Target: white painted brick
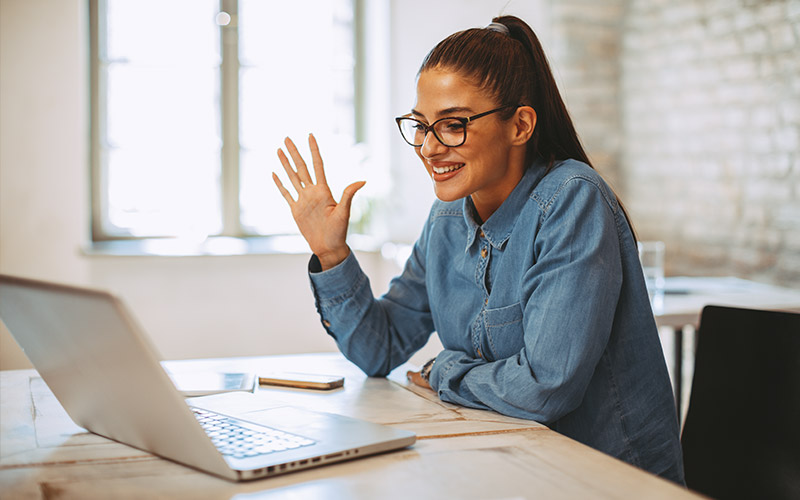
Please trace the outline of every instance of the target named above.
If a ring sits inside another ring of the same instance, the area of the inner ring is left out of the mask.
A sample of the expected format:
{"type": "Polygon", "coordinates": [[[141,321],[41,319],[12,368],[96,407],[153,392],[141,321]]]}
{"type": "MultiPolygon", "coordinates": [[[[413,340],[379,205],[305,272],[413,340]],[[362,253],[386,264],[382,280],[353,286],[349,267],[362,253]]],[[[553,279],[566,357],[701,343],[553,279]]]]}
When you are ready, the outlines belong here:
{"type": "Polygon", "coordinates": [[[787,4],[787,18],[792,21],[796,21],[800,20],[800,0],[789,0],[787,4]]]}
{"type": "MultiPolygon", "coordinates": [[[[783,239],[783,243],[788,253],[797,255],[797,260],[800,264],[800,231],[796,230],[790,230],[785,233],[783,239]]],[[[800,217],[800,214],[797,215],[800,217]]]]}
{"type": "Polygon", "coordinates": [[[616,25],[621,21],[623,13],[623,6],[621,1],[587,2],[572,2],[562,1],[553,4],[551,13],[561,21],[605,24],[616,25]]]}
{"type": "Polygon", "coordinates": [[[759,78],[765,79],[769,79],[774,78],[779,74],[779,69],[774,57],[768,56],[762,56],[758,58],[758,74],[759,78]]]}
{"type": "Polygon", "coordinates": [[[751,79],[758,76],[758,68],[755,58],[745,56],[741,56],[732,60],[723,66],[723,74],[725,78],[732,80],[738,80],[751,79]]]}
{"type": "Polygon", "coordinates": [[[701,13],[699,4],[683,2],[684,3],[675,2],[670,5],[670,8],[664,10],[662,16],[664,22],[670,25],[677,25],[684,24],[693,19],[697,19],[701,17],[701,13]]]}
{"type": "Polygon", "coordinates": [[[773,144],[769,133],[762,130],[757,130],[752,133],[748,142],[748,149],[753,152],[763,154],[767,154],[773,150],[773,144]]]}
{"type": "Polygon", "coordinates": [[[766,30],[760,28],[757,28],[746,31],[741,37],[743,50],[748,53],[760,53],[765,51],[769,44],[769,38],[766,30]]]}
{"type": "Polygon", "coordinates": [[[796,286],[796,283],[800,282],[800,258],[794,258],[788,257],[784,254],[781,254],[776,265],[776,284],[788,287],[796,286]]]}
{"type": "Polygon", "coordinates": [[[731,35],[726,35],[725,37],[708,40],[703,46],[704,56],[710,59],[717,60],[721,58],[736,56],[740,54],[740,47],[737,38],[731,35]]]}
{"type": "Polygon", "coordinates": [[[744,189],[744,197],[747,202],[774,203],[785,203],[791,201],[792,197],[792,186],[782,183],[769,183],[759,179],[753,179],[744,189]]]}
{"type": "Polygon", "coordinates": [[[779,110],[781,122],[787,125],[800,125],[800,99],[793,100],[789,100],[781,105],[779,110]]]}
{"type": "Polygon", "coordinates": [[[773,141],[776,151],[790,153],[800,151],[800,128],[796,127],[786,127],[775,131],[773,134],[773,141]]]}
{"type": "Polygon", "coordinates": [[[744,127],[749,124],[747,112],[740,108],[727,108],[722,111],[723,120],[722,118],[724,126],[731,128],[739,128],[744,127]]]}
{"type": "Polygon", "coordinates": [[[794,31],[791,25],[787,22],[781,22],[781,23],[774,25],[768,27],[770,45],[770,49],[779,51],[786,50],[790,50],[794,48],[798,45],[796,40],[794,31]]]}
{"type": "Polygon", "coordinates": [[[800,206],[795,205],[793,206],[782,206],[777,208],[774,219],[776,227],[788,230],[791,232],[797,231],[796,235],[800,236],[800,206]]]}
{"type": "Polygon", "coordinates": [[[738,4],[729,0],[705,0],[701,2],[703,10],[703,14],[708,18],[712,20],[724,16],[732,16],[738,4]]]}
{"type": "Polygon", "coordinates": [[[734,25],[736,29],[742,31],[752,27],[757,24],[757,19],[752,9],[745,8],[741,8],[736,11],[734,18],[734,25]]]}
{"type": "Polygon", "coordinates": [[[731,33],[734,29],[734,20],[732,15],[728,15],[721,13],[715,13],[708,19],[707,25],[708,35],[715,36],[725,35],[731,33]]]}
{"type": "Polygon", "coordinates": [[[772,153],[759,158],[760,169],[760,173],[765,176],[776,179],[784,179],[790,174],[792,167],[792,154],[788,153],[772,153]]]}
{"type": "Polygon", "coordinates": [[[775,107],[767,105],[762,105],[755,108],[752,114],[750,125],[759,128],[772,128],[777,126],[779,122],[778,110],[775,107]]]}
{"type": "Polygon", "coordinates": [[[757,14],[758,22],[762,24],[772,24],[787,19],[786,14],[787,8],[784,2],[759,2],[757,14]]]}
{"type": "Polygon", "coordinates": [[[749,226],[762,227],[769,223],[769,217],[765,208],[759,205],[748,204],[743,208],[741,220],[742,226],[738,232],[735,239],[736,243],[740,245],[745,243],[748,238],[749,240],[750,230],[745,228],[749,226]]]}
{"type": "MultiPolygon", "coordinates": [[[[791,25],[792,25],[796,43],[800,43],[800,19],[796,19],[794,20],[790,20],[791,25]]],[[[800,1],[796,0],[794,1],[797,1],[800,3],[800,1]]]]}
{"type": "Polygon", "coordinates": [[[734,266],[740,268],[745,272],[753,270],[760,270],[774,264],[775,258],[771,256],[771,254],[748,248],[740,248],[731,249],[731,255],[734,266]]]}

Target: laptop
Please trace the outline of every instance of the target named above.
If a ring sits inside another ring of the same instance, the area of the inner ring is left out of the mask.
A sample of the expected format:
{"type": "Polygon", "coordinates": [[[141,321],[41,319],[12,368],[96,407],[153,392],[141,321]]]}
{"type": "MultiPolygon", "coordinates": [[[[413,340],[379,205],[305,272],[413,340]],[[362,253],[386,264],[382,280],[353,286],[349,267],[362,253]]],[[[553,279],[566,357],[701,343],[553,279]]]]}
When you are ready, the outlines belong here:
{"type": "Polygon", "coordinates": [[[224,415],[199,407],[203,399],[185,400],[161,365],[153,347],[120,299],[107,292],[4,275],[0,275],[0,317],[43,379],[75,423],[91,432],[208,473],[234,481],[257,479],[411,446],[417,437],[411,432],[343,416],[280,405],[257,412],[257,420],[245,415],[224,415]]]}

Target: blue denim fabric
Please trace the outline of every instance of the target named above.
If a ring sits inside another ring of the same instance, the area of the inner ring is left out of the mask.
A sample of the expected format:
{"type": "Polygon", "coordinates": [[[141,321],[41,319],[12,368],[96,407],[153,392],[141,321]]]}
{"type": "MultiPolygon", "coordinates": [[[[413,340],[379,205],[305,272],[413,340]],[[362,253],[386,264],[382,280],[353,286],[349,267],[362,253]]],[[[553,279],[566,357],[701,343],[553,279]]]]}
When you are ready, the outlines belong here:
{"type": "Polygon", "coordinates": [[[321,273],[314,256],[308,270],[323,324],[346,357],[372,376],[384,376],[425,345],[432,332],[437,332],[445,349],[437,356],[429,381],[442,400],[473,408],[490,409],[510,416],[536,420],[569,437],[639,467],[680,483],[684,482],[678,423],[671,387],[632,232],[611,190],[592,168],[571,159],[556,165],[546,176],[544,164],[534,164],[500,208],[482,225],[469,198],[449,203],[436,201],[402,274],[391,282],[388,293],[376,299],[353,253],[340,265],[321,273]]]}

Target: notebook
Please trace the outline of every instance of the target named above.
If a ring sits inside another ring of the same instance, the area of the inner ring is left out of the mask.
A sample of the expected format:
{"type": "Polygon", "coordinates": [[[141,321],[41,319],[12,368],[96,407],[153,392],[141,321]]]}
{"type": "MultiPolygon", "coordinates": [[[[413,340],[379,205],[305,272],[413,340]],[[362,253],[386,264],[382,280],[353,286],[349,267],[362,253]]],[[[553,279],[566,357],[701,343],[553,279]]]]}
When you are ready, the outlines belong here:
{"type": "MultiPolygon", "coordinates": [[[[200,407],[202,399],[185,400],[161,365],[153,347],[121,300],[108,292],[4,275],[0,275],[0,317],[48,386],[75,423],[91,432],[194,468],[234,481],[256,479],[411,446],[417,437],[411,432],[343,416],[280,405],[260,411],[256,423],[248,416],[210,414],[200,407]],[[247,435],[251,445],[242,447],[231,443],[231,438],[220,433],[232,432],[247,435]],[[276,438],[263,437],[259,431],[272,432],[276,438]],[[207,434],[202,425],[213,428],[207,434]],[[271,430],[255,424],[266,424],[271,430]]],[[[232,393],[221,396],[253,396],[249,394],[232,393]]]]}

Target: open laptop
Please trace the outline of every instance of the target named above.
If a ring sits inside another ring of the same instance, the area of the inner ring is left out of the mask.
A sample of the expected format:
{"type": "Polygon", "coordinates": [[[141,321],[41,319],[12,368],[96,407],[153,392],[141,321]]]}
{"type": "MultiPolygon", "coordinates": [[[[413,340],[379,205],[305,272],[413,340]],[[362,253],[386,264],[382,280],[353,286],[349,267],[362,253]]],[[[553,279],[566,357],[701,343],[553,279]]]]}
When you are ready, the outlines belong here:
{"type": "Polygon", "coordinates": [[[417,438],[411,432],[337,415],[284,406],[259,411],[257,422],[247,421],[248,416],[223,415],[190,406],[184,399],[162,367],[148,339],[120,300],[108,292],[0,275],[0,317],[48,386],[76,424],[94,433],[194,468],[234,481],[260,478],[410,446],[417,438]]]}

